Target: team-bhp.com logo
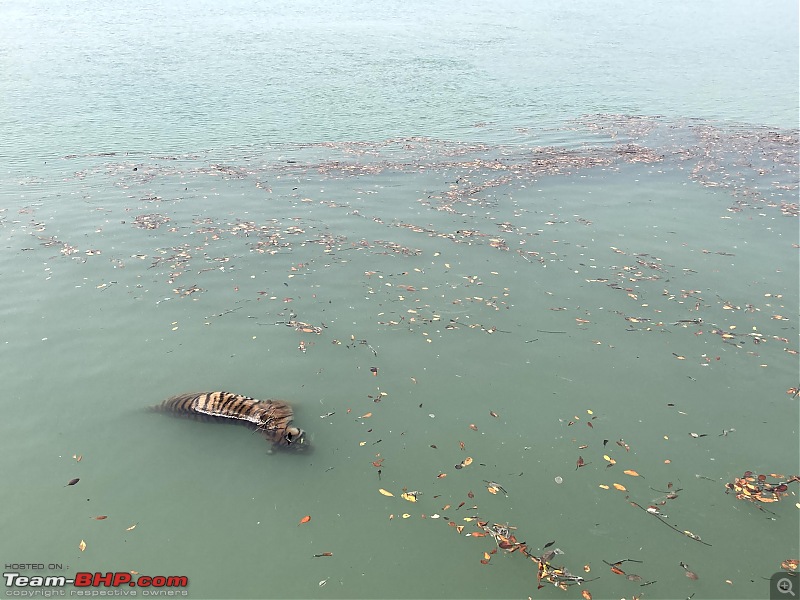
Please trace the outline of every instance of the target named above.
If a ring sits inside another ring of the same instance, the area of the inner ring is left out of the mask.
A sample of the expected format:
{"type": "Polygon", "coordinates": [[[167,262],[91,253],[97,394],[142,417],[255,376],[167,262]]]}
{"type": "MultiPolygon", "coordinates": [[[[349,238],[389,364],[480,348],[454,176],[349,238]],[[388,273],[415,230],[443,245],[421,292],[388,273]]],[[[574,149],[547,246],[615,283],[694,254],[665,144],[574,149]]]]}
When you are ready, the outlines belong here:
{"type": "Polygon", "coordinates": [[[113,572],[101,573],[79,572],[70,578],[63,576],[29,576],[14,572],[4,572],[3,576],[6,586],[6,596],[33,597],[37,596],[66,595],[64,588],[72,585],[79,590],[69,590],[69,595],[86,596],[113,595],[137,595],[135,591],[129,590],[119,593],[126,588],[141,588],[141,596],[184,596],[189,593],[184,589],[188,586],[188,578],[184,576],[158,576],[134,575],[128,572],[113,572]],[[97,588],[118,588],[115,593],[110,590],[101,590],[97,588]],[[51,594],[45,594],[46,589],[51,594]]]}

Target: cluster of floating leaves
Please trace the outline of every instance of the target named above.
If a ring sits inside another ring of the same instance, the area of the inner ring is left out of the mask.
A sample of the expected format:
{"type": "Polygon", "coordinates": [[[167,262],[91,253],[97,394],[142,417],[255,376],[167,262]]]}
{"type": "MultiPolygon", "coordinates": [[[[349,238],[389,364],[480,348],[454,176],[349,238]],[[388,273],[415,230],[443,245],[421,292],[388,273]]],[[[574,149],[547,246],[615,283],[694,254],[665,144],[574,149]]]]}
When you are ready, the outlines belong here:
{"type": "Polygon", "coordinates": [[[784,475],[772,473],[768,476],[764,474],[756,474],[751,471],[745,471],[743,475],[726,484],[726,493],[733,492],[737,499],[758,503],[773,503],[788,495],[789,484],[800,481],[800,476],[796,475],[788,477],[784,475]]]}

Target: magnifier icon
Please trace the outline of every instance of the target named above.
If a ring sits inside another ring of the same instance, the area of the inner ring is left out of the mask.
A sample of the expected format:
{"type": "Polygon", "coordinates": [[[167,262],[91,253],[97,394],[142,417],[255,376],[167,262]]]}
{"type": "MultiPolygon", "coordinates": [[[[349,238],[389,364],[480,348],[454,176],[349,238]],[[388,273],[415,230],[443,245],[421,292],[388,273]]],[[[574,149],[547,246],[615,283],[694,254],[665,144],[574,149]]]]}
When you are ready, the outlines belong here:
{"type": "Polygon", "coordinates": [[[793,597],[797,596],[793,591],[793,583],[790,579],[786,578],[782,578],[777,581],[776,586],[777,590],[782,594],[787,594],[793,597]]]}

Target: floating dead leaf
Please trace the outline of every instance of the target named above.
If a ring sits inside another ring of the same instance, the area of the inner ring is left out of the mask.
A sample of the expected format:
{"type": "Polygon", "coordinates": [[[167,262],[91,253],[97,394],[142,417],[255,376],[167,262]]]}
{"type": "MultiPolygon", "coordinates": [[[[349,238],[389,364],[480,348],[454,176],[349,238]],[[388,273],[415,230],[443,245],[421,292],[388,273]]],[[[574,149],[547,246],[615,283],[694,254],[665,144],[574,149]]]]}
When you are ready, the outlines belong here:
{"type": "Polygon", "coordinates": [[[81,540],[78,546],[81,552],[82,552],[86,549],[87,545],[84,540],[81,540]]]}
{"type": "Polygon", "coordinates": [[[73,458],[76,462],[80,462],[82,459],[82,455],[75,455],[74,453],[73,458]]]}
{"type": "Polygon", "coordinates": [[[494,411],[489,411],[490,416],[495,417],[493,418],[498,418],[499,415],[494,411]]]}
{"type": "Polygon", "coordinates": [[[298,526],[301,524],[307,523],[311,520],[311,516],[310,515],[306,515],[299,521],[298,526]]]}
{"type": "Polygon", "coordinates": [[[622,472],[630,476],[637,477],[641,476],[639,474],[639,473],[634,470],[626,470],[622,472]]]}
{"type": "Polygon", "coordinates": [[[403,519],[407,519],[410,518],[411,515],[408,513],[403,513],[402,516],[403,519]]]}
{"type": "Polygon", "coordinates": [[[384,458],[381,458],[377,460],[372,462],[372,464],[373,466],[378,468],[381,467],[384,460],[384,458]]]}
{"type": "Polygon", "coordinates": [[[322,557],[331,557],[333,556],[332,552],[322,552],[324,553],[315,554],[314,556],[315,558],[322,557]]]}
{"type": "Polygon", "coordinates": [[[107,516],[105,515],[101,515],[99,516],[91,517],[95,520],[103,520],[107,519],[107,516]]]}
{"type": "Polygon", "coordinates": [[[589,572],[591,571],[591,568],[589,564],[585,564],[587,565],[584,565],[583,570],[588,573],[589,572]]]}
{"type": "Polygon", "coordinates": [[[581,467],[585,466],[586,463],[582,457],[583,456],[579,456],[576,463],[576,470],[577,470],[581,467]]]}
{"type": "Polygon", "coordinates": [[[616,489],[620,491],[627,491],[626,487],[620,484],[616,483],[613,484],[613,485],[615,489],[616,489]]]}
{"type": "Polygon", "coordinates": [[[441,479],[446,477],[448,475],[445,473],[439,473],[436,477],[441,479]]]}
{"type": "Polygon", "coordinates": [[[405,492],[401,494],[402,498],[410,502],[417,502],[417,498],[415,494],[405,492]]]}
{"type": "Polygon", "coordinates": [[[788,571],[796,571],[800,562],[796,559],[788,559],[781,562],[781,568],[788,571]]]}
{"type": "Polygon", "coordinates": [[[369,412],[361,416],[360,418],[364,419],[365,418],[369,418],[373,415],[371,414],[373,413],[369,412]]]}
{"type": "Polygon", "coordinates": [[[582,590],[582,597],[586,600],[592,600],[592,594],[587,590],[582,590]]]}
{"type": "Polygon", "coordinates": [[[382,488],[381,488],[377,491],[383,495],[385,496],[392,497],[394,496],[394,494],[382,488]]]}
{"type": "Polygon", "coordinates": [[[80,478],[75,478],[73,479],[72,479],[67,483],[65,487],[70,486],[72,486],[76,484],[80,481],[80,478]]]}
{"type": "Polygon", "coordinates": [[[612,565],[610,568],[611,572],[620,575],[626,575],[626,574],[623,570],[616,566],[612,565]]]}
{"type": "Polygon", "coordinates": [[[465,466],[468,466],[472,464],[473,460],[471,457],[466,457],[463,462],[464,467],[465,466]]]}
{"type": "Polygon", "coordinates": [[[602,484],[600,484],[599,487],[606,490],[610,489],[608,485],[602,484]]]}
{"type": "Polygon", "coordinates": [[[475,424],[471,424],[470,423],[469,428],[477,432],[478,428],[475,424]]]}
{"type": "Polygon", "coordinates": [[[375,376],[379,375],[378,374],[378,368],[376,367],[370,367],[370,372],[375,376]]]}
{"type": "Polygon", "coordinates": [[[125,531],[131,531],[135,529],[137,525],[138,524],[134,524],[125,529],[127,530],[125,531]]]}

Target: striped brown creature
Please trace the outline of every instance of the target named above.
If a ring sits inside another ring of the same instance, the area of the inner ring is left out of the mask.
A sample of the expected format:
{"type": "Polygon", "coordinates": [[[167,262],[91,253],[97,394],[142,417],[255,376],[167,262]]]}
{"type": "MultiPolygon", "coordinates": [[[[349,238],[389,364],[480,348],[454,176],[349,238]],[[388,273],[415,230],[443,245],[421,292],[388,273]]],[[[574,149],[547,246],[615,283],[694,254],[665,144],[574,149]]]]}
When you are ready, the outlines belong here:
{"type": "Polygon", "coordinates": [[[287,403],[280,400],[259,400],[238,394],[219,391],[217,392],[187,393],[171,397],[158,405],[151,407],[151,410],[202,421],[218,421],[243,424],[262,433],[274,448],[308,449],[309,444],[305,431],[293,425],[293,408],[287,403]]]}

